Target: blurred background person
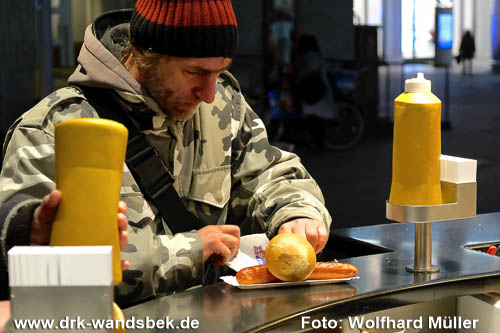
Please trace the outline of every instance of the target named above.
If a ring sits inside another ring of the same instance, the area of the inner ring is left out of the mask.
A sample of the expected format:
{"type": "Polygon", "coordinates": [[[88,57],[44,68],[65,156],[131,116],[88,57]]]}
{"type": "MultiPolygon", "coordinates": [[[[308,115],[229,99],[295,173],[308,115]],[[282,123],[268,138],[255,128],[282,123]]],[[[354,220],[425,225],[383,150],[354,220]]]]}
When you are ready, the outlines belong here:
{"type": "Polygon", "coordinates": [[[467,74],[472,75],[472,59],[474,58],[475,50],[475,41],[473,36],[468,29],[463,36],[460,44],[459,59],[462,63],[462,74],[467,74]]]}
{"type": "Polygon", "coordinates": [[[306,128],[305,138],[308,145],[315,150],[323,150],[325,130],[324,120],[331,120],[336,118],[334,98],[331,85],[329,83],[327,75],[327,64],[321,53],[317,38],[314,35],[304,34],[299,36],[293,57],[296,76],[297,88],[297,94],[299,98],[302,114],[305,120],[306,128]]]}

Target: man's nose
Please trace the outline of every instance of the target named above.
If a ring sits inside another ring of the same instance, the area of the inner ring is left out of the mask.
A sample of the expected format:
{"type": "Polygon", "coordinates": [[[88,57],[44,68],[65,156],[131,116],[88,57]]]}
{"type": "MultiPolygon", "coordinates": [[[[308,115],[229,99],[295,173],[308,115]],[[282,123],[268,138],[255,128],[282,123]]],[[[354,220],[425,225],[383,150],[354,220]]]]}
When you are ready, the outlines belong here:
{"type": "Polygon", "coordinates": [[[207,74],[200,78],[200,82],[196,87],[194,92],[196,96],[206,103],[211,103],[215,100],[216,81],[219,73],[211,73],[207,74]]]}

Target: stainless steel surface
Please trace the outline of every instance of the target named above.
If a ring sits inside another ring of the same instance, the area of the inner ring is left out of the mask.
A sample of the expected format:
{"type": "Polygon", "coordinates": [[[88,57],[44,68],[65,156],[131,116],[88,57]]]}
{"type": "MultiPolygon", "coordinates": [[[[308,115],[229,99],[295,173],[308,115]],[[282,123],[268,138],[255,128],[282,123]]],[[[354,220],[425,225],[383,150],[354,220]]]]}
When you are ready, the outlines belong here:
{"type": "MultiPolygon", "coordinates": [[[[328,254],[330,249],[335,248],[337,240],[347,239],[365,249],[374,249],[372,254],[341,260],[358,266],[360,279],[340,284],[247,290],[241,290],[222,283],[186,291],[160,298],[124,310],[126,318],[146,318],[163,318],[167,316],[177,324],[188,317],[199,321],[198,331],[211,332],[301,331],[301,318],[308,315],[311,319],[332,318],[344,318],[412,304],[434,301],[448,297],[479,294],[500,291],[500,257],[495,257],[464,247],[479,244],[486,244],[500,241],[500,213],[491,213],[464,220],[449,221],[433,224],[433,244],[432,262],[442,269],[437,274],[408,274],[404,267],[414,262],[414,225],[410,223],[394,223],[363,227],[334,230],[323,255],[328,254]]],[[[345,246],[343,250],[345,257],[357,253],[357,248],[345,246]]]]}
{"type": "Polygon", "coordinates": [[[443,201],[444,203],[440,205],[418,206],[409,206],[392,204],[386,201],[386,217],[391,220],[398,222],[409,222],[415,224],[414,259],[414,263],[406,266],[406,271],[412,273],[435,273],[439,272],[439,266],[432,266],[432,222],[438,222],[458,219],[462,219],[476,216],[477,183],[475,182],[457,184],[443,181],[441,181],[441,186],[443,201]]]}
{"type": "Polygon", "coordinates": [[[422,223],[444,221],[458,219],[462,219],[476,216],[477,186],[476,182],[456,184],[441,181],[441,186],[445,203],[441,205],[417,206],[409,206],[393,204],[386,201],[386,215],[387,219],[399,222],[403,222],[422,223]],[[451,200],[448,198],[456,198],[456,200],[451,200]]]}
{"type": "MultiPolygon", "coordinates": [[[[74,325],[67,319],[84,321],[89,324],[93,320],[105,320],[113,318],[113,286],[45,286],[41,287],[11,287],[10,291],[11,297],[11,320],[8,325],[12,325],[12,319],[53,319],[57,326],[62,320],[66,319],[66,325],[64,331],[75,332],[82,332],[81,327],[74,325]]],[[[43,332],[58,332],[64,329],[62,326],[58,329],[44,329],[43,332]]],[[[17,332],[33,332],[33,328],[24,330],[14,330],[17,332]]],[[[95,330],[92,332],[104,332],[107,330],[95,330]]]]}

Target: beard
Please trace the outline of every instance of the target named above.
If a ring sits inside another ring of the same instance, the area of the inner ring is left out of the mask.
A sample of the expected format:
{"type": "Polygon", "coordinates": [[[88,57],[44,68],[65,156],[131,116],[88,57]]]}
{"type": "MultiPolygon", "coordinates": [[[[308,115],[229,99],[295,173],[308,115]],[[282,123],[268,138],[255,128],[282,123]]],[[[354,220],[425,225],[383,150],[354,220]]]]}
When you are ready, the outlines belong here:
{"type": "Polygon", "coordinates": [[[172,90],[166,87],[164,76],[162,77],[153,69],[146,73],[146,79],[141,84],[152,98],[154,98],[166,115],[177,121],[185,121],[191,119],[197,111],[200,101],[192,101],[180,99],[174,99],[172,90]]]}

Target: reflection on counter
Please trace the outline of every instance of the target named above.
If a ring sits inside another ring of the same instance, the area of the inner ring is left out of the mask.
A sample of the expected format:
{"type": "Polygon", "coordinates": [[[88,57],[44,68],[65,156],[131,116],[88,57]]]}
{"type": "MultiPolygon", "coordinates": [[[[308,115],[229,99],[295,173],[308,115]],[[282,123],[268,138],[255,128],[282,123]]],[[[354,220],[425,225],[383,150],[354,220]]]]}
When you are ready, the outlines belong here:
{"type": "Polygon", "coordinates": [[[271,293],[270,289],[252,290],[241,290],[225,284],[221,284],[192,289],[184,292],[157,299],[126,310],[126,317],[143,318],[147,316],[151,318],[163,318],[167,317],[179,321],[188,317],[199,320],[201,331],[216,331],[239,332],[244,331],[253,324],[275,321],[292,313],[309,309],[343,299],[347,299],[357,295],[357,289],[347,283],[287,288],[274,288],[271,293]]]}

